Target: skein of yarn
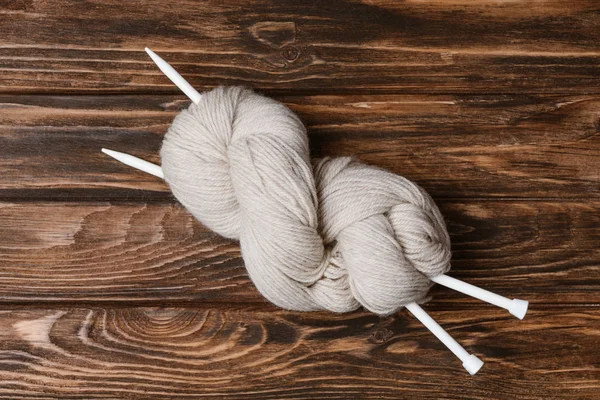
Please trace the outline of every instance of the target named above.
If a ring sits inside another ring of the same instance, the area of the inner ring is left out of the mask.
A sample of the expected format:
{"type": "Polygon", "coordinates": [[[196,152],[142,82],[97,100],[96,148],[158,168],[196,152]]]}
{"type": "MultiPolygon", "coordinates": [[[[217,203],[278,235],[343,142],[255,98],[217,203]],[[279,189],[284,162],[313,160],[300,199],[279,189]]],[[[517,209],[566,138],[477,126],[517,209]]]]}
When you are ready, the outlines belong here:
{"type": "Polygon", "coordinates": [[[310,160],[307,134],[304,126],[293,112],[280,103],[240,87],[220,88],[202,94],[200,101],[178,115],[165,136],[161,152],[163,174],[176,198],[201,222],[219,234],[239,241],[247,270],[256,287],[270,301],[283,308],[302,311],[323,310],[346,312],[362,307],[381,315],[391,315],[408,303],[424,301],[431,284],[429,277],[441,275],[450,269],[450,241],[442,216],[430,196],[413,182],[384,170],[368,166],[348,157],[310,160]]]}
{"type": "Polygon", "coordinates": [[[103,152],[126,164],[166,180],[175,196],[199,220],[222,236],[239,240],[247,270],[255,285],[265,297],[278,306],[299,311],[324,310],[343,313],[362,307],[380,315],[389,315],[404,306],[457,356],[471,376],[478,372],[484,363],[460,345],[416,303],[426,301],[427,292],[434,282],[503,308],[522,320],[528,309],[528,301],[507,298],[445,275],[450,268],[450,239],[440,212],[428,194],[413,182],[384,170],[363,164],[350,157],[316,159],[310,162],[307,132],[297,116],[282,104],[241,87],[219,88],[201,95],[163,59],[146,47],[147,52],[157,65],[194,103],[176,118],[165,137],[161,151],[162,168],[133,156],[107,149],[103,152]]]}

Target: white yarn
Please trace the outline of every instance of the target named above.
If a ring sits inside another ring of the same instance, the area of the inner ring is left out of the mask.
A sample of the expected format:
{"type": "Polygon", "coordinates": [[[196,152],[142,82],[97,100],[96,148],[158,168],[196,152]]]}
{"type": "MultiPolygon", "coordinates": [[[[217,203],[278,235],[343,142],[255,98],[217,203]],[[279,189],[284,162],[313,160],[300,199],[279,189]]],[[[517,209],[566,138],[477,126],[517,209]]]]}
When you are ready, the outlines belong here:
{"type": "Polygon", "coordinates": [[[163,171],[174,195],[202,223],[223,236],[239,240],[248,273],[259,291],[274,304],[287,309],[304,311],[325,309],[337,312],[349,312],[361,306],[379,315],[389,315],[410,302],[424,300],[431,285],[429,278],[447,272],[450,267],[450,240],[441,214],[429,195],[413,182],[384,170],[363,164],[351,158],[327,158],[310,162],[308,140],[305,128],[297,116],[282,104],[241,87],[218,88],[202,95],[200,102],[179,114],[166,135],[161,152],[163,171]]]}

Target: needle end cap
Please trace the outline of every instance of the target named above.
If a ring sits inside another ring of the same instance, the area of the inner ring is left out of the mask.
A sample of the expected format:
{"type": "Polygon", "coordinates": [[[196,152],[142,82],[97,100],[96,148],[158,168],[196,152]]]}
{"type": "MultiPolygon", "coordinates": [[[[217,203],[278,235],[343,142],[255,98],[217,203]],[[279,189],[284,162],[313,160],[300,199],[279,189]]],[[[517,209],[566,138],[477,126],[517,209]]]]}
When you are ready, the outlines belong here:
{"type": "Polygon", "coordinates": [[[524,318],[527,312],[528,308],[528,301],[517,299],[512,299],[512,303],[509,309],[509,312],[514,316],[521,320],[524,318]]]}
{"type": "Polygon", "coordinates": [[[468,359],[464,362],[463,361],[463,366],[467,371],[471,375],[475,375],[481,368],[484,364],[484,362],[476,356],[474,355],[470,355],[468,359]]]}

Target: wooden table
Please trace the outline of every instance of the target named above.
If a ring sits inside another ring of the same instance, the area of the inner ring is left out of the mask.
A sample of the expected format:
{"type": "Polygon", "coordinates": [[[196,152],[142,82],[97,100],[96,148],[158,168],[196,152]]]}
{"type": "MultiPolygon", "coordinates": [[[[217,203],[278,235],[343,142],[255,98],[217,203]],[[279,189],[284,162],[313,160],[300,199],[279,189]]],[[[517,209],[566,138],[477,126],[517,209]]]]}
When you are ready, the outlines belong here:
{"type": "Polygon", "coordinates": [[[143,2],[19,0],[0,3],[0,398],[118,399],[201,398],[256,399],[492,399],[600,398],[600,5],[596,0],[494,1],[321,1],[213,2],[148,0],[143,2]],[[455,357],[406,311],[385,319],[363,311],[347,314],[286,312],[264,300],[247,278],[237,243],[219,237],[198,223],[174,200],[164,182],[120,164],[100,153],[101,146],[125,151],[157,163],[162,137],[175,115],[190,103],[155,67],[143,50],[146,45],[160,53],[200,91],[220,85],[246,85],[286,103],[307,124],[314,156],[356,155],[362,160],[415,180],[431,193],[447,219],[453,242],[453,276],[505,295],[530,300],[530,312],[522,322],[499,309],[436,286],[425,309],[464,346],[487,362],[479,374],[470,378],[455,357]]]}

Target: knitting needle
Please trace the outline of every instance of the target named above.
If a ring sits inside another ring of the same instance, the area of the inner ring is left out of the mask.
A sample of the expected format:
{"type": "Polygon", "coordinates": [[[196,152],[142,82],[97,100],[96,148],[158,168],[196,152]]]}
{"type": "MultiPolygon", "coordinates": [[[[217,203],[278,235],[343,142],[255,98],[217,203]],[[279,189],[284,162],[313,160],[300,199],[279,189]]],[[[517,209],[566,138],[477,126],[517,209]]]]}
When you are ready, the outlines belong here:
{"type": "Polygon", "coordinates": [[[473,354],[470,354],[455,340],[431,317],[417,304],[413,302],[406,305],[405,307],[428,329],[453,353],[462,361],[464,367],[471,375],[475,375],[483,365],[483,361],[473,354]]]}
{"type": "Polygon", "coordinates": [[[136,157],[129,154],[124,153],[108,149],[102,148],[101,151],[106,154],[127,165],[160,178],[164,180],[164,175],[161,167],[152,163],[146,161],[136,157]]]}
{"type": "Polygon", "coordinates": [[[517,299],[510,299],[496,294],[444,274],[439,276],[431,278],[430,279],[434,282],[478,299],[505,309],[514,316],[521,320],[525,317],[528,309],[528,301],[517,299]]]}
{"type": "Polygon", "coordinates": [[[150,49],[146,46],[145,50],[159,68],[181,91],[196,104],[201,100],[201,94],[192,87],[174,68],[155,53],[150,49]]]}
{"type": "MultiPolygon", "coordinates": [[[[514,316],[522,320],[528,309],[528,302],[524,300],[507,298],[443,274],[439,276],[430,278],[434,282],[465,294],[499,307],[506,309],[514,316]]],[[[148,162],[128,154],[106,149],[102,149],[103,152],[125,164],[158,177],[164,180],[164,175],[160,166],[148,162]]]]}

